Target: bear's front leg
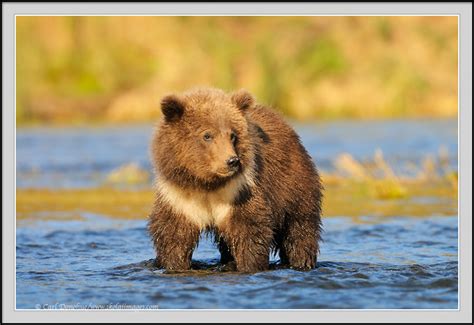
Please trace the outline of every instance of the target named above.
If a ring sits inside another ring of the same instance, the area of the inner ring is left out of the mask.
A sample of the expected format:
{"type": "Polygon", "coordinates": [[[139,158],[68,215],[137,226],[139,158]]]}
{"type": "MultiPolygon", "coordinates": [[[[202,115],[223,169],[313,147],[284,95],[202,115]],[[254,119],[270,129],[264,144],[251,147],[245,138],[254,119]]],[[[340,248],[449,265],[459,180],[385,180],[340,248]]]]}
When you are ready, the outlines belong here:
{"type": "Polygon", "coordinates": [[[237,271],[242,272],[257,272],[269,269],[269,262],[270,246],[272,242],[273,232],[269,218],[264,205],[259,209],[256,204],[244,204],[246,205],[234,207],[233,212],[219,227],[221,235],[229,246],[231,253],[235,260],[237,271]]]}
{"type": "Polygon", "coordinates": [[[199,239],[200,229],[195,225],[188,221],[185,217],[176,214],[166,207],[155,207],[149,217],[148,230],[152,238],[156,253],[156,264],[160,267],[170,270],[189,270],[191,267],[192,254],[199,239]]]}

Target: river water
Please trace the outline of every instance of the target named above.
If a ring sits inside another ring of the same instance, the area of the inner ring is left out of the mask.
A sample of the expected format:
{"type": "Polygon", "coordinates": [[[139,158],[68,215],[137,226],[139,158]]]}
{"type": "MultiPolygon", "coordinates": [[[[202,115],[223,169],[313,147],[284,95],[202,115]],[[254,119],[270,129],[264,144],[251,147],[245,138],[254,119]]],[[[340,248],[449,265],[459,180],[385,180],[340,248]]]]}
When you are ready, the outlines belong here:
{"type": "MultiPolygon", "coordinates": [[[[456,309],[458,305],[458,216],[440,216],[434,210],[431,216],[421,218],[405,215],[381,218],[370,216],[347,217],[343,216],[324,218],[324,240],[316,270],[305,272],[279,268],[277,257],[272,257],[272,270],[253,274],[241,274],[220,270],[218,263],[218,251],[212,244],[212,239],[203,236],[193,256],[194,270],[186,273],[168,273],[153,266],[154,251],[146,230],[145,216],[140,220],[128,220],[80,211],[81,219],[67,218],[28,218],[16,221],[16,305],[18,309],[53,308],[91,308],[178,309],[182,308],[333,309],[456,309]]],[[[35,128],[17,130],[17,188],[84,188],[98,186],[107,173],[120,165],[134,161],[144,168],[150,168],[147,152],[151,133],[151,126],[54,129],[35,128]]],[[[385,122],[343,122],[296,126],[305,145],[323,170],[330,170],[335,156],[345,151],[360,159],[369,159],[378,147],[382,150],[386,159],[402,173],[404,162],[418,163],[427,155],[436,155],[440,146],[445,146],[453,156],[449,164],[454,170],[457,165],[457,121],[406,122],[389,121],[385,122]]]]}

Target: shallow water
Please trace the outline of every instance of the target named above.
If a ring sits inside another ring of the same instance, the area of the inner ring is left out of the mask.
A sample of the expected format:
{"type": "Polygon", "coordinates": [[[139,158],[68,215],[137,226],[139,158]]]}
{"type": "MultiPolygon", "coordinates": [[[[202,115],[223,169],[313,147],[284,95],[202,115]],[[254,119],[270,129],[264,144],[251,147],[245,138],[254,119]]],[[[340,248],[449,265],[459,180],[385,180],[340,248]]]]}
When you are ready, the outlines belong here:
{"type": "MultiPolygon", "coordinates": [[[[135,162],[145,169],[150,170],[149,147],[152,131],[152,125],[91,128],[32,128],[17,131],[17,187],[75,188],[96,186],[104,182],[104,175],[123,164],[135,162]]],[[[342,153],[348,153],[358,160],[372,159],[376,149],[380,148],[383,152],[384,157],[396,172],[406,175],[416,174],[417,170],[413,169],[410,164],[418,165],[428,155],[437,156],[440,147],[445,147],[450,154],[450,168],[457,169],[457,120],[407,121],[394,121],[334,122],[294,125],[303,143],[316,162],[319,168],[324,171],[331,171],[336,157],[342,153]]]]}
{"type": "Polygon", "coordinates": [[[195,270],[187,273],[169,274],[153,266],[153,252],[144,221],[118,220],[88,214],[83,221],[21,221],[17,230],[17,308],[252,308],[265,309],[322,308],[327,309],[350,308],[417,308],[456,309],[458,289],[457,238],[457,217],[435,217],[423,219],[406,217],[385,219],[363,218],[361,223],[355,223],[349,218],[327,218],[324,223],[325,233],[317,269],[306,272],[278,268],[277,260],[273,259],[273,270],[254,274],[242,274],[218,271],[218,252],[209,238],[203,237],[193,257],[195,270]]]}
{"type": "MultiPolygon", "coordinates": [[[[221,270],[218,264],[218,252],[209,238],[203,237],[193,257],[195,270],[187,273],[170,274],[153,266],[154,251],[146,231],[145,216],[136,216],[137,220],[120,219],[113,215],[97,215],[82,211],[39,211],[17,220],[16,249],[16,308],[276,308],[280,309],[307,308],[341,309],[377,308],[456,309],[458,292],[457,215],[446,216],[439,209],[433,208],[424,218],[405,215],[391,218],[359,215],[355,218],[341,216],[324,218],[324,239],[317,269],[307,272],[279,268],[277,258],[272,258],[272,270],[253,274],[240,274],[221,270]]],[[[146,169],[150,168],[148,148],[152,129],[151,125],[128,127],[74,128],[41,128],[21,129],[17,131],[17,187],[54,188],[52,189],[94,187],[102,183],[108,172],[126,163],[135,162],[146,169]]],[[[426,155],[437,156],[440,146],[445,146],[450,154],[449,166],[457,171],[457,125],[455,120],[436,121],[333,122],[296,126],[303,142],[322,170],[330,170],[337,155],[346,152],[361,160],[370,159],[378,147],[383,151],[385,159],[399,172],[406,175],[414,171],[406,168],[410,163],[419,165],[426,155]]],[[[391,201],[395,204],[431,204],[434,199],[442,205],[442,197],[418,196],[406,201],[391,201]]],[[[373,201],[373,208],[378,209],[380,201],[373,201]]]]}

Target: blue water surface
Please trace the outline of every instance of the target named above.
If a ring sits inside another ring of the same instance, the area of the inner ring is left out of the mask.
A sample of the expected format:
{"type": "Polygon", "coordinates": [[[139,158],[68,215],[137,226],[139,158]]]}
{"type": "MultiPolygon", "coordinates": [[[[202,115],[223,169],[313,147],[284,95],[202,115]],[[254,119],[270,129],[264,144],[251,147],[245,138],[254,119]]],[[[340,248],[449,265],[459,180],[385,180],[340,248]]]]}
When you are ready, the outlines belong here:
{"type": "MultiPolygon", "coordinates": [[[[435,213],[425,218],[403,215],[391,218],[378,218],[369,216],[324,218],[324,239],[316,270],[303,272],[279,267],[277,257],[272,257],[272,270],[253,274],[241,274],[222,271],[217,263],[219,255],[210,238],[204,236],[194,254],[193,272],[173,274],[157,269],[153,264],[154,252],[146,228],[145,216],[137,216],[137,220],[122,220],[112,216],[96,215],[81,211],[46,211],[17,222],[16,245],[16,307],[20,309],[51,308],[93,308],[178,309],[182,308],[335,309],[457,309],[458,302],[458,215],[447,216],[435,213]]],[[[107,174],[117,167],[133,162],[146,169],[151,169],[148,152],[153,125],[137,125],[93,128],[33,128],[17,130],[17,187],[64,188],[95,187],[102,184],[107,174]]],[[[339,153],[348,153],[362,161],[371,159],[378,148],[397,173],[407,174],[406,165],[419,165],[427,155],[436,156],[441,148],[449,151],[449,167],[457,171],[457,122],[453,120],[421,121],[334,122],[308,125],[294,124],[304,144],[321,169],[330,172],[339,153]]],[[[437,198],[415,198],[420,204],[437,198]]]]}
{"type": "Polygon", "coordinates": [[[356,223],[350,218],[328,218],[324,221],[325,233],[317,269],[306,272],[280,268],[253,274],[241,274],[230,272],[219,272],[216,267],[219,255],[210,238],[203,236],[193,258],[196,270],[188,273],[168,274],[154,266],[152,245],[147,235],[145,221],[116,220],[95,215],[86,215],[83,221],[26,221],[17,228],[17,308],[106,308],[173,308],[238,309],[242,308],[263,309],[315,309],[396,309],[400,308],[419,309],[457,309],[458,295],[457,217],[434,217],[425,219],[405,217],[379,219],[368,217],[356,223]]]}
{"type": "MultiPolygon", "coordinates": [[[[84,187],[94,187],[102,183],[106,174],[119,166],[133,162],[147,170],[151,170],[149,150],[153,127],[151,124],[128,126],[57,128],[38,128],[20,129],[17,133],[16,147],[17,151],[17,187],[79,188],[84,187]]],[[[341,153],[349,153],[356,159],[364,161],[373,159],[376,150],[380,149],[388,163],[394,168],[395,172],[407,175],[417,173],[408,164],[421,165],[422,160],[428,156],[436,157],[441,147],[448,151],[450,168],[457,170],[457,120],[427,120],[404,121],[391,120],[389,121],[365,121],[359,122],[349,121],[328,122],[312,124],[293,124],[303,143],[322,171],[330,171],[334,170],[334,162],[341,153]]]]}

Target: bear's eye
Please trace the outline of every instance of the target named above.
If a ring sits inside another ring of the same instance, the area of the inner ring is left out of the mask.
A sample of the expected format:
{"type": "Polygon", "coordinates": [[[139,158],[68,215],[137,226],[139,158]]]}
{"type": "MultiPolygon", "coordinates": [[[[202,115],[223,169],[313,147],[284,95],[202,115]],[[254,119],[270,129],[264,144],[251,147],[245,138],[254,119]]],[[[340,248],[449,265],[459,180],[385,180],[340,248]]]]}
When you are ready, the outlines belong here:
{"type": "Polygon", "coordinates": [[[237,135],[233,132],[231,132],[230,137],[232,143],[235,143],[237,139],[237,135]]]}
{"type": "Polygon", "coordinates": [[[206,132],[203,137],[204,140],[207,141],[211,141],[212,139],[212,135],[208,132],[206,132]]]}

